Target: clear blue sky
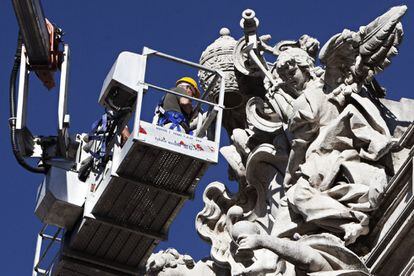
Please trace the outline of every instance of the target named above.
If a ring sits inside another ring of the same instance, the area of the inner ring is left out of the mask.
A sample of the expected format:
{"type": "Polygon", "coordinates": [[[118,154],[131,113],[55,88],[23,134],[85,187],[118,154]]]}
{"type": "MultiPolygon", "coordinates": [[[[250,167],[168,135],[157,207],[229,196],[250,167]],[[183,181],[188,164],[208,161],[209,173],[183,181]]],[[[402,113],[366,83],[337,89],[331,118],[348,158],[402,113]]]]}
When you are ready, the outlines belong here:
{"type": "MultiPolygon", "coordinates": [[[[102,83],[110,67],[118,54],[125,50],[140,52],[143,45],[193,61],[198,61],[202,51],[217,38],[219,29],[225,25],[237,40],[242,34],[239,24],[241,13],[245,8],[253,8],[260,21],[260,34],[271,34],[273,44],[283,39],[296,39],[305,33],[317,38],[323,43],[332,35],[346,28],[353,30],[367,23],[393,6],[405,3],[410,8],[403,21],[405,29],[405,39],[400,50],[400,55],[393,59],[393,63],[378,79],[388,90],[389,98],[412,97],[412,88],[414,56],[414,10],[414,2],[357,0],[341,1],[196,1],[144,1],[128,0],[119,1],[97,0],[83,1],[74,0],[70,1],[43,1],[45,14],[50,20],[63,28],[66,34],[64,38],[71,48],[71,73],[69,87],[69,110],[71,117],[71,133],[88,132],[91,124],[103,111],[97,102],[102,83]]],[[[8,81],[15,50],[18,28],[10,0],[1,0],[0,7],[1,36],[0,49],[0,122],[1,182],[0,205],[2,223],[0,229],[0,245],[1,275],[29,275],[31,270],[37,232],[41,225],[33,213],[37,186],[42,180],[42,176],[31,174],[19,167],[12,154],[9,139],[8,120],[8,81]]],[[[202,208],[202,192],[207,184],[215,180],[226,181],[226,164],[221,157],[219,165],[211,167],[198,186],[195,199],[187,202],[170,229],[169,240],[160,244],[159,249],[171,246],[198,259],[208,255],[209,246],[198,237],[194,227],[195,216],[202,208]]],[[[36,79],[31,80],[28,124],[34,134],[55,135],[57,126],[57,91],[47,92],[36,79]]],[[[151,77],[167,87],[172,85],[182,72],[177,69],[163,66],[153,72],[151,77]]],[[[152,115],[153,106],[144,111],[152,115]]]]}

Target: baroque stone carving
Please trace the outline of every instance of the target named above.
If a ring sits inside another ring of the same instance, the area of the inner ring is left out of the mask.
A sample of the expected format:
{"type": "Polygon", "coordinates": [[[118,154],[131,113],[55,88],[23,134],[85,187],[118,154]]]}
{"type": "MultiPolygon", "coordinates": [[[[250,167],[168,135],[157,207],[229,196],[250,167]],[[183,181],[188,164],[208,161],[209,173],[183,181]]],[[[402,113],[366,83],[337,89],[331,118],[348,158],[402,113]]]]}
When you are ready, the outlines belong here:
{"type": "MultiPolygon", "coordinates": [[[[381,100],[385,93],[374,77],[384,69],[396,53],[403,36],[401,20],[407,8],[399,5],[356,31],[345,30],[329,39],[319,52],[319,41],[305,34],[296,41],[282,41],[273,46],[269,46],[270,36],[257,36],[258,21],[253,10],[244,11],[241,23],[245,36],[238,41],[229,38],[228,30],[221,30],[222,37],[206,50],[201,60],[210,66],[223,69],[231,80],[231,93],[240,93],[242,100],[237,112],[244,115],[242,124],[227,114],[225,126],[231,139],[231,145],[222,147],[221,152],[229,163],[229,177],[239,182],[239,192],[231,196],[223,183],[213,182],[204,191],[203,199],[205,207],[196,217],[196,228],[201,237],[211,244],[210,258],[215,264],[233,275],[371,275],[361,257],[363,253],[361,238],[370,232],[370,217],[380,204],[388,183],[407,154],[400,139],[408,125],[388,114],[400,103],[381,100]],[[276,57],[275,63],[268,63],[262,53],[268,53],[276,57]],[[222,56],[223,50],[223,38],[227,41],[226,53],[222,56]],[[315,66],[318,56],[322,66],[315,66]],[[215,57],[213,49],[218,49],[215,57]],[[245,91],[249,82],[249,92],[245,91]]],[[[212,81],[206,76],[200,75],[200,82],[212,81]]]]}
{"type": "Polygon", "coordinates": [[[146,269],[146,275],[175,276],[206,275],[224,275],[222,269],[218,267],[210,260],[206,260],[195,262],[191,256],[187,255],[182,255],[176,250],[172,248],[168,248],[166,251],[161,250],[160,252],[151,255],[147,262],[146,269]]]}

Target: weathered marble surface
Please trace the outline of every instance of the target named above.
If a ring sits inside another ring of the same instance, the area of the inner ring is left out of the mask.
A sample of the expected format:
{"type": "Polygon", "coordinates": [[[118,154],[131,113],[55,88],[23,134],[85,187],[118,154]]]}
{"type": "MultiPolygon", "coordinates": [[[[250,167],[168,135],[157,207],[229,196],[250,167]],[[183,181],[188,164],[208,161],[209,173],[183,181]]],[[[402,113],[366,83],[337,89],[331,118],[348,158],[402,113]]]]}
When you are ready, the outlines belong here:
{"type": "MultiPolygon", "coordinates": [[[[223,183],[213,182],[204,191],[203,200],[206,206],[196,217],[196,228],[201,237],[212,245],[209,262],[217,266],[195,273],[183,262],[175,267],[165,266],[172,275],[214,275],[221,274],[241,275],[371,275],[362,257],[370,251],[369,244],[364,237],[369,234],[373,224],[369,219],[383,203],[389,183],[408,156],[408,148],[413,144],[401,142],[414,115],[409,113],[414,101],[408,100],[394,101],[378,99],[384,95],[374,76],[383,70],[397,53],[403,34],[400,21],[406,10],[405,6],[393,8],[372,22],[356,31],[345,30],[329,39],[319,52],[319,41],[305,34],[296,41],[282,41],[273,46],[268,45],[270,36],[260,36],[256,33],[259,22],[252,10],[244,11],[241,23],[245,36],[236,42],[225,28],[220,32],[221,37],[208,47],[200,61],[214,68],[221,68],[227,73],[229,95],[239,95],[237,105],[224,117],[226,129],[231,137],[231,145],[222,148],[221,152],[229,163],[229,177],[239,182],[239,192],[231,196],[223,183]],[[277,59],[273,65],[265,61],[263,53],[274,55],[277,59]],[[318,56],[322,66],[316,66],[318,56]]],[[[167,270],[150,268],[166,252],[153,255],[147,264],[148,272],[163,276],[167,270]]],[[[201,84],[211,81],[206,75],[199,75],[201,84]]],[[[197,263],[201,267],[207,263],[197,263]]]]}

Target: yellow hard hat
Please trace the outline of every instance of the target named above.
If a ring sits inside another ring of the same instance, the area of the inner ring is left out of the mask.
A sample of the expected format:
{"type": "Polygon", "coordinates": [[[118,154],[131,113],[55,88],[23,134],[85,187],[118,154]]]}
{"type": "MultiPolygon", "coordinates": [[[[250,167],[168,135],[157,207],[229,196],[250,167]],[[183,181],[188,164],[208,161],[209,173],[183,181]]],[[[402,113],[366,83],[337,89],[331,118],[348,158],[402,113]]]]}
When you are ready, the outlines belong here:
{"type": "Polygon", "coordinates": [[[200,92],[199,90],[196,82],[193,78],[189,77],[184,77],[180,78],[180,79],[176,81],[176,85],[178,85],[178,84],[183,82],[187,83],[191,85],[195,88],[196,93],[195,97],[199,98],[200,96],[200,92]]]}

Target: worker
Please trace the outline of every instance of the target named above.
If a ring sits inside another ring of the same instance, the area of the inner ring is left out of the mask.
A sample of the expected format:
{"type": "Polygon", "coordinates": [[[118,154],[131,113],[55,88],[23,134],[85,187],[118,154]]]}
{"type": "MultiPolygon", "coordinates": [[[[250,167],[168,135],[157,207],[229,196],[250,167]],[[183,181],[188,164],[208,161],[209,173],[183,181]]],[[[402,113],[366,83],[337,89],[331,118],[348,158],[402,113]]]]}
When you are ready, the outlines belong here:
{"type": "MultiPolygon", "coordinates": [[[[190,121],[193,116],[193,110],[192,101],[188,98],[177,96],[168,92],[161,100],[159,105],[157,106],[153,122],[160,126],[163,126],[175,130],[186,133],[191,134],[190,127],[190,121]]],[[[176,87],[171,89],[171,90],[181,94],[186,95],[193,97],[200,98],[200,92],[198,88],[195,80],[189,77],[184,77],[179,79],[176,83],[176,87]]]]}
{"type": "MultiPolygon", "coordinates": [[[[192,134],[190,127],[190,122],[193,117],[193,108],[191,100],[187,98],[178,96],[168,93],[163,96],[155,111],[155,115],[153,121],[154,124],[187,133],[192,134]]],[[[196,81],[189,77],[183,77],[176,81],[176,87],[171,89],[176,92],[185,95],[198,98],[200,97],[200,92],[198,89],[196,81]]],[[[121,133],[121,145],[122,147],[130,136],[128,126],[125,126],[121,133]]]]}

